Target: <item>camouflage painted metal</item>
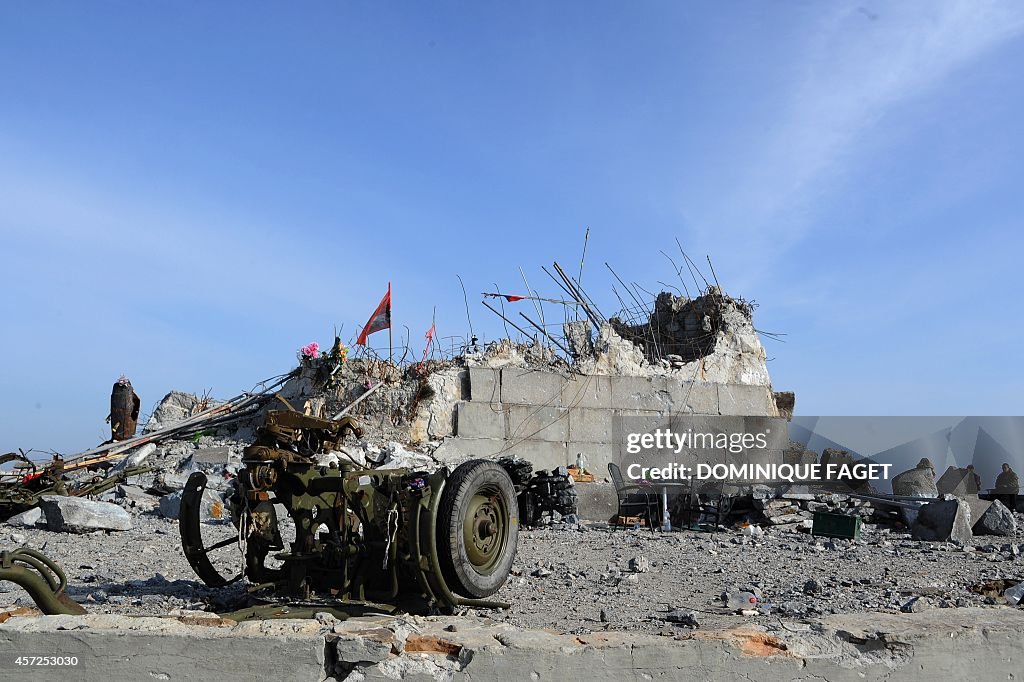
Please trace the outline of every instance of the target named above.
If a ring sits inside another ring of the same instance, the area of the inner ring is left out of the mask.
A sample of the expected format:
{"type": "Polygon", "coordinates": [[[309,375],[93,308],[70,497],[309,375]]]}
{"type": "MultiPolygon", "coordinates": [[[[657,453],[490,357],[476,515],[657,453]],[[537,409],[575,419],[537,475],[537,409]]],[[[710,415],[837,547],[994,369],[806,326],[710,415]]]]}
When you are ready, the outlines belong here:
{"type": "Polygon", "coordinates": [[[85,609],[68,597],[65,592],[67,581],[62,569],[53,561],[38,551],[26,548],[11,551],[7,550],[0,552],[0,581],[12,581],[26,590],[45,615],[81,615],[86,613],[85,609]]]}
{"type": "Polygon", "coordinates": [[[379,608],[383,604],[399,604],[407,610],[452,612],[457,606],[504,607],[508,605],[480,599],[494,593],[508,578],[519,532],[515,490],[506,470],[494,463],[473,459],[451,472],[369,469],[343,459],[322,465],[321,455],[338,451],[346,434],[360,434],[359,425],[350,418],[333,421],[289,411],[270,411],[258,432],[256,442],[244,450],[242,468],[228,497],[232,520],[230,535],[211,541],[203,535],[225,526],[200,521],[200,505],[207,480],[201,471],[190,476],[183,493],[179,526],[185,556],[199,577],[209,586],[223,586],[244,577],[253,593],[268,592],[275,598],[299,602],[331,602],[379,608]],[[234,555],[234,566],[226,568],[223,553],[234,555]]]}

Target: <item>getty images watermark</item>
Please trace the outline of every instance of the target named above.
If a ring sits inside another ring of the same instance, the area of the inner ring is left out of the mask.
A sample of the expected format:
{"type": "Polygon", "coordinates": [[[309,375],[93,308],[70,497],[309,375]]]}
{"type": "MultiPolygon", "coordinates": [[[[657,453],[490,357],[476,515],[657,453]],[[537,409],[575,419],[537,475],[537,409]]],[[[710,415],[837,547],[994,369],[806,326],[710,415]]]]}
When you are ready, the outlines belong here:
{"type": "Polygon", "coordinates": [[[667,427],[658,427],[650,430],[626,432],[624,436],[624,456],[635,460],[625,465],[625,473],[631,480],[662,481],[782,481],[792,483],[808,483],[842,480],[856,480],[867,481],[888,479],[892,464],[869,462],[783,462],[779,436],[773,438],[770,426],[755,432],[740,430],[724,430],[720,421],[712,428],[701,430],[693,427],[677,430],[667,427]],[[679,455],[685,455],[689,461],[671,461],[679,455]],[[727,461],[742,456],[743,461],[727,461]]]}

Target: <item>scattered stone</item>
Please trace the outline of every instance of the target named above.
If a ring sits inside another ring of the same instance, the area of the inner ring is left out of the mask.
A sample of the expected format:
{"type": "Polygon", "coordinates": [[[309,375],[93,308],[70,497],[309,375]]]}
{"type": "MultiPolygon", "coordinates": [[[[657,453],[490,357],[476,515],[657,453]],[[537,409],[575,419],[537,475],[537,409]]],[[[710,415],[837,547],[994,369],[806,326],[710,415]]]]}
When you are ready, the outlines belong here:
{"type": "Polygon", "coordinates": [[[822,586],[817,580],[812,579],[805,582],[803,589],[804,594],[812,595],[815,594],[820,594],[822,591],[822,586]]]}
{"type": "Polygon", "coordinates": [[[736,611],[742,609],[748,609],[756,606],[757,602],[757,598],[753,593],[743,591],[739,592],[726,593],[726,606],[731,610],[736,611]]]}
{"type": "Polygon", "coordinates": [[[116,504],[66,496],[45,496],[39,504],[46,519],[48,530],[59,532],[82,533],[97,530],[129,530],[133,527],[131,515],[121,507],[116,504]]]}
{"type": "Polygon", "coordinates": [[[695,611],[684,609],[673,609],[667,613],[664,619],[666,621],[687,627],[694,628],[700,627],[698,615],[695,611]]]}
{"type": "Polygon", "coordinates": [[[630,558],[629,565],[630,570],[637,573],[643,573],[650,570],[650,562],[645,556],[639,556],[631,559],[630,558]]]}
{"type": "Polygon", "coordinates": [[[531,572],[531,576],[541,578],[543,578],[551,575],[551,571],[543,567],[540,567],[531,572]]]}
{"type": "Polygon", "coordinates": [[[900,606],[901,612],[908,613],[919,613],[924,611],[930,607],[930,605],[923,597],[915,596],[900,606]]]}

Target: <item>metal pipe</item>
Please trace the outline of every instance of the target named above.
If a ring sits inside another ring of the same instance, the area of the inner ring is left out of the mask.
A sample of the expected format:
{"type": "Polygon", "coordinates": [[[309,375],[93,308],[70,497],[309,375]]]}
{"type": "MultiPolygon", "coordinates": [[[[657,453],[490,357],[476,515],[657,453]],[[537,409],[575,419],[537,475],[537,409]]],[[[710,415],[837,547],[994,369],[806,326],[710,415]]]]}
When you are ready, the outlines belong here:
{"type": "Polygon", "coordinates": [[[344,416],[357,405],[379,389],[383,384],[382,380],[361,395],[345,408],[336,414],[331,420],[337,420],[344,416]]]}

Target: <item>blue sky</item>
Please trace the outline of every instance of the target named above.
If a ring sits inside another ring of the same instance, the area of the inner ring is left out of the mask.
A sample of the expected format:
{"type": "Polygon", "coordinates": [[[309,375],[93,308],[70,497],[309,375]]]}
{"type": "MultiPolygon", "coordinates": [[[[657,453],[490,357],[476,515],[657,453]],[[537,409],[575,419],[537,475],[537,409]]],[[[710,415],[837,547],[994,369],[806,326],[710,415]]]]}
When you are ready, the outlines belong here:
{"type": "Polygon", "coordinates": [[[5,295],[0,303],[0,452],[19,447],[77,451],[104,439],[109,386],[123,372],[132,378],[147,411],[171,388],[229,397],[293,366],[295,349],[314,339],[329,345],[336,324],[352,339],[392,281],[396,338],[407,324],[418,348],[436,305],[439,337],[467,334],[459,274],[469,290],[473,328],[484,339],[502,334],[501,324],[479,304],[481,290],[522,290],[519,267],[542,293],[557,294],[539,266],[578,263],[585,227],[592,228],[583,283],[607,312],[616,307],[604,261],[650,290],[677,279],[659,249],[674,253],[676,237],[698,259],[709,253],[725,289],[758,302],[758,327],[788,334],[786,344],[766,340],[775,388],[797,390],[799,414],[1022,414],[1024,396],[1020,356],[1022,223],[1024,6],[1008,2],[806,3],[303,3],[38,3],[0,4],[0,231],[5,295]]]}

